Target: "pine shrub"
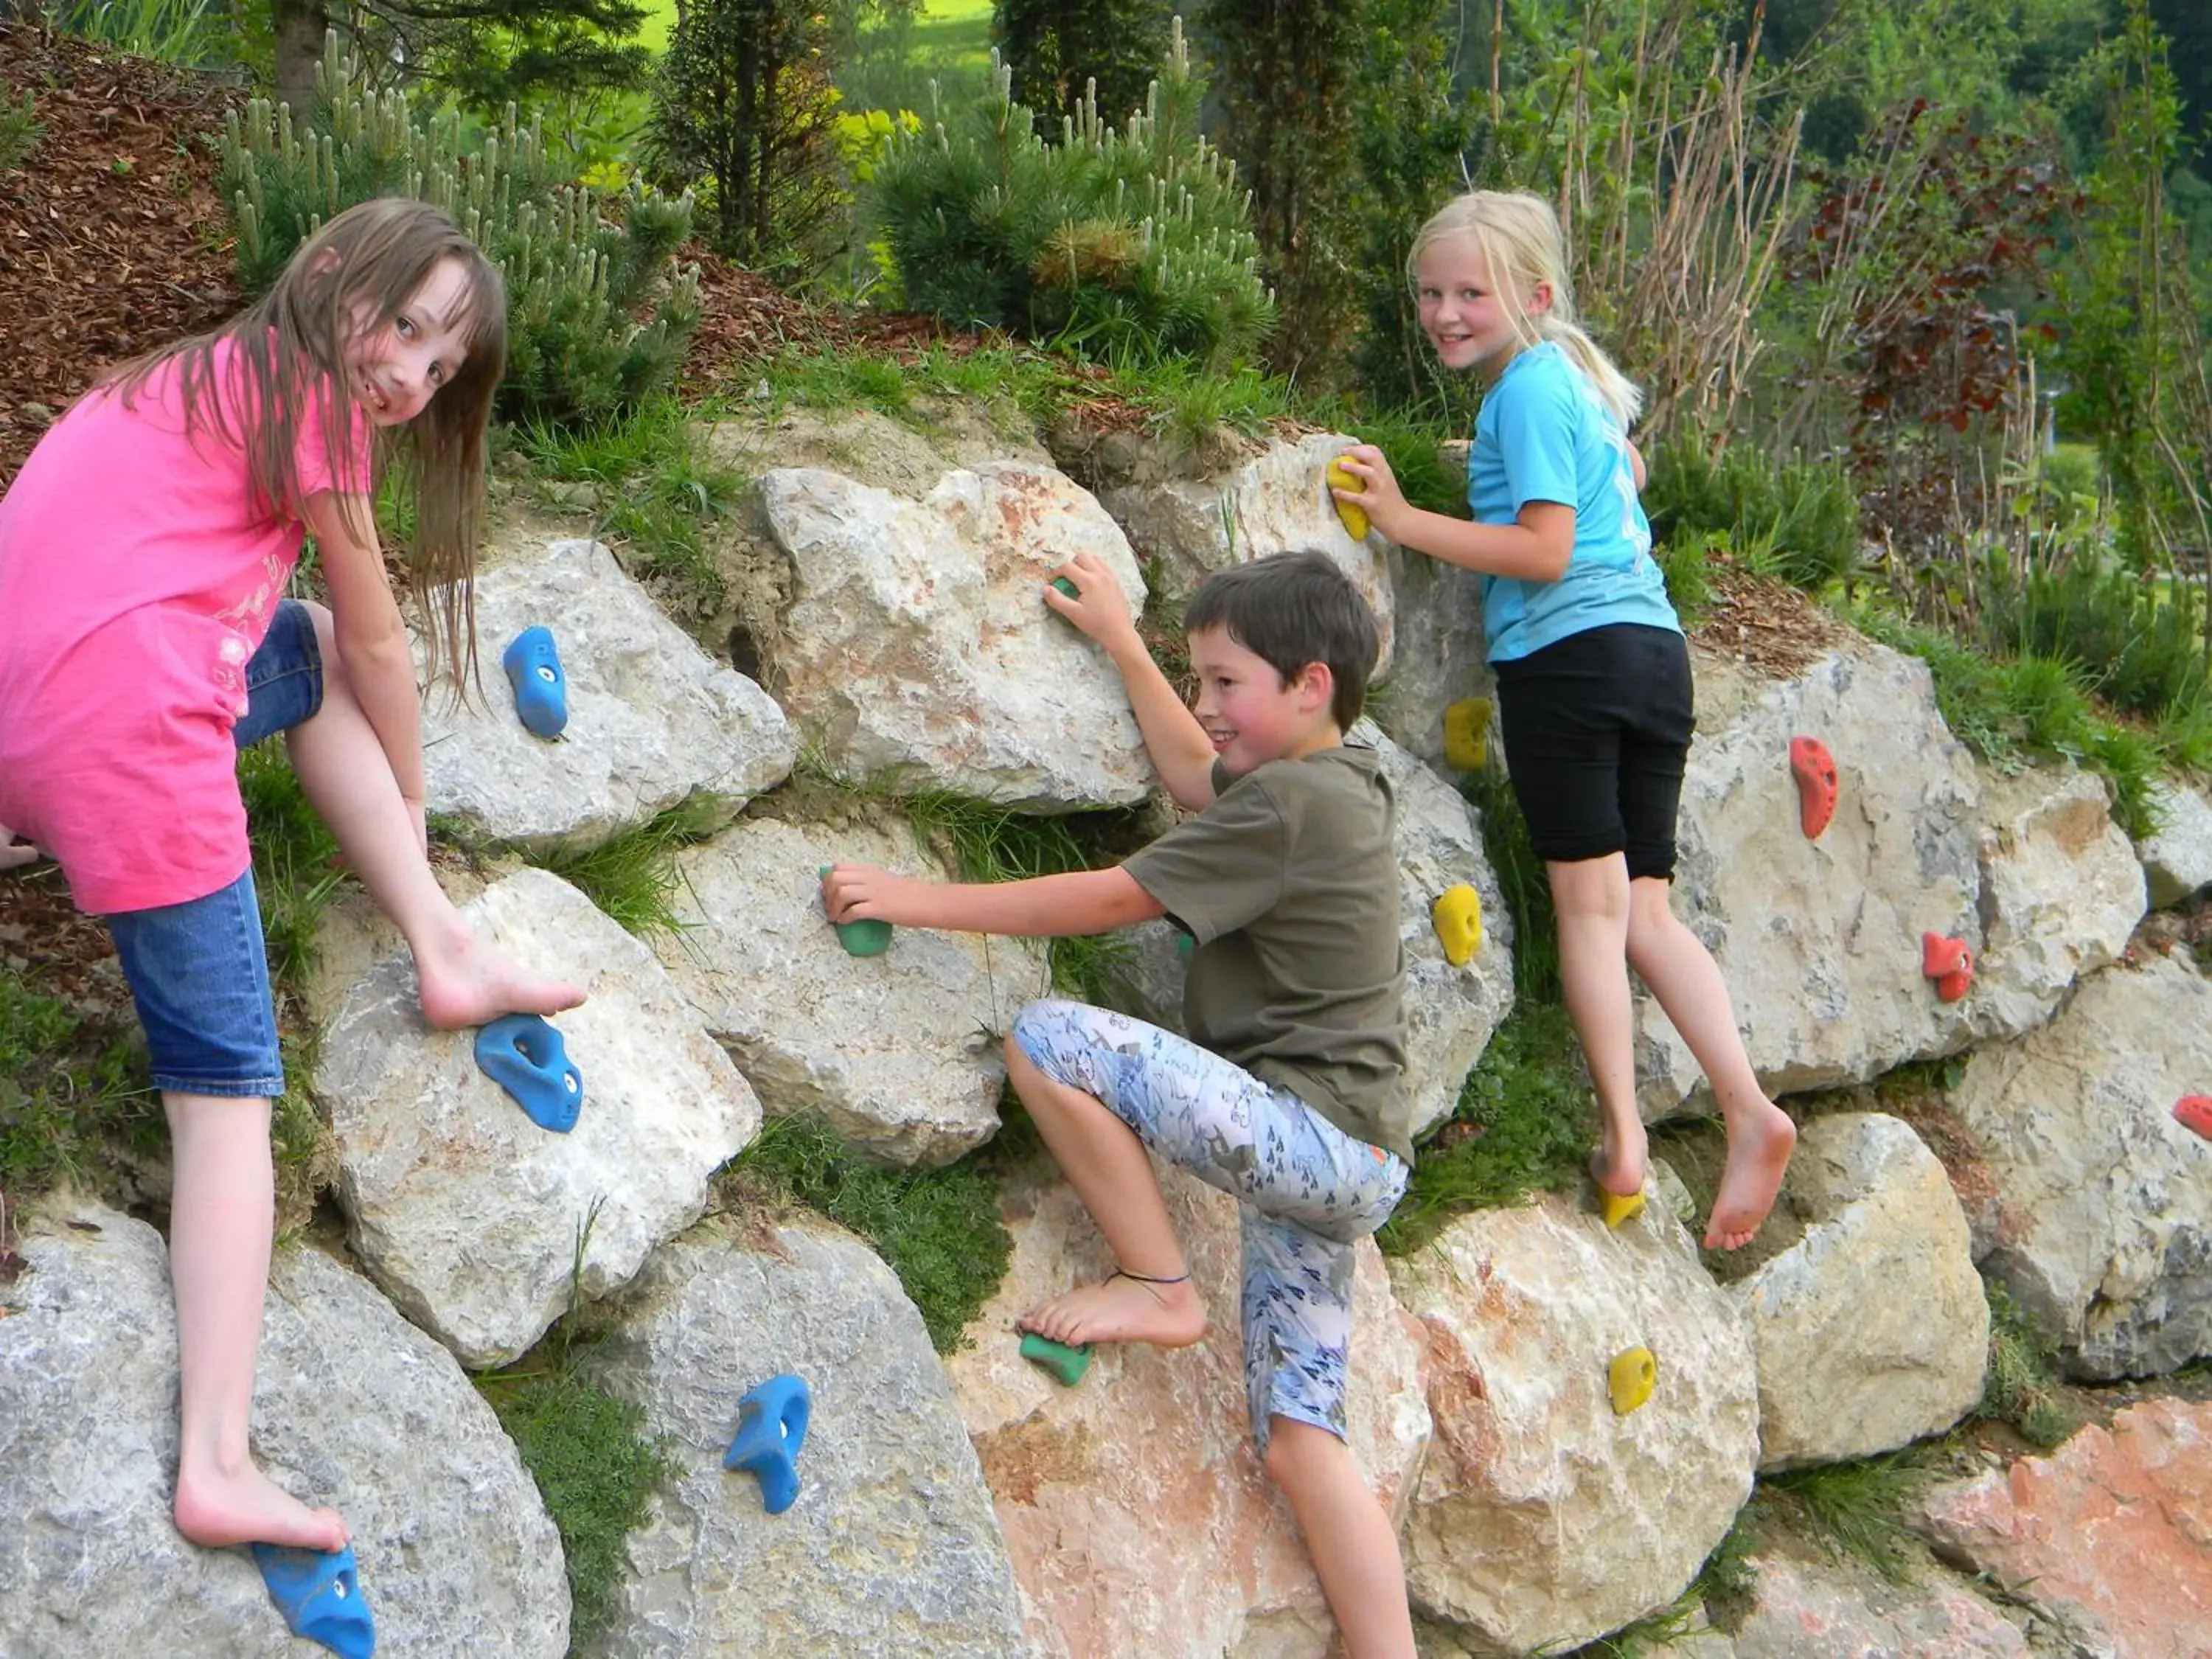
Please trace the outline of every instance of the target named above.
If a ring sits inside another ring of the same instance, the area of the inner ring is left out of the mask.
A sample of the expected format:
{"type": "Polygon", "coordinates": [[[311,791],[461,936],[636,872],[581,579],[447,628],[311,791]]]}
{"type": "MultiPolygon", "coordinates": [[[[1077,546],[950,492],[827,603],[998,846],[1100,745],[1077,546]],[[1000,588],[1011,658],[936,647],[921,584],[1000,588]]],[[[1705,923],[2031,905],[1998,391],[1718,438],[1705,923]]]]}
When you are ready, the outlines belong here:
{"type": "Polygon", "coordinates": [[[385,195],[415,196],[446,209],[502,270],[507,286],[509,359],[498,406],[502,416],[566,425],[592,424],[632,407],[672,383],[700,315],[696,270],[677,268],[673,254],[690,232],[690,199],[664,198],[635,185],[607,204],[556,175],[536,125],[520,125],[511,106],[504,124],[466,151],[459,113],[417,121],[403,91],[369,92],[333,32],[317,73],[317,92],[303,126],[282,106],[258,99],[227,118],[219,183],[233,218],[240,281],[250,293],[266,289],[301,242],[343,209],[385,195]],[[600,216],[603,204],[619,216],[612,226],[600,216]]]}
{"type": "Polygon", "coordinates": [[[1058,144],[1038,138],[1030,111],[1012,97],[1010,70],[994,57],[992,93],[983,100],[893,142],[869,190],[869,211],[880,226],[907,302],[957,325],[1000,327],[1032,339],[1054,339],[1099,356],[1137,364],[1185,356],[1223,370],[1247,359],[1273,322],[1273,299],[1257,275],[1257,248],[1235,168],[1198,133],[1202,89],[1177,24],[1161,76],[1152,82],[1144,110],[1117,128],[1101,119],[1094,96],[1063,120],[1058,144]]]}

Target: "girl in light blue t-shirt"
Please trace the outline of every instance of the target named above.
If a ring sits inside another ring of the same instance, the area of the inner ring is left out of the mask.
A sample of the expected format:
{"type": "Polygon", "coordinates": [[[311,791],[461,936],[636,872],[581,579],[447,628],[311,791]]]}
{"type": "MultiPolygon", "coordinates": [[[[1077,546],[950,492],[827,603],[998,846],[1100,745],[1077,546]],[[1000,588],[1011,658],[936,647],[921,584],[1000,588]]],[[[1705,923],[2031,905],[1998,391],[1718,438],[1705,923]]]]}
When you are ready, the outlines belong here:
{"type": "Polygon", "coordinates": [[[1589,1062],[1601,1110],[1604,1144],[1591,1163],[1600,1188],[1622,1200],[1642,1192],[1648,1147],[1636,1103],[1628,966],[1634,966],[1705,1071],[1728,1126],[1729,1157],[1704,1241],[1708,1248],[1738,1249],[1753,1236],[1774,1202],[1796,1137],[1791,1120],[1762,1092],[1745,1053],[1718,965],[1669,908],[1676,811],[1694,720],[1687,647],[1667,595],[1639,499],[1643,462],[1626,434],[1641,395],[1575,322],[1559,223],[1547,203],[1533,195],[1474,191],[1455,199],[1421,228],[1410,261],[1423,331],[1446,368],[1476,370],[1487,383],[1468,463],[1472,523],[1408,505],[1378,448],[1358,446],[1343,460],[1362,487],[1334,492],[1397,544],[1479,573],[1510,781],[1549,878],[1557,920],[1564,994],[1589,1062]]]}

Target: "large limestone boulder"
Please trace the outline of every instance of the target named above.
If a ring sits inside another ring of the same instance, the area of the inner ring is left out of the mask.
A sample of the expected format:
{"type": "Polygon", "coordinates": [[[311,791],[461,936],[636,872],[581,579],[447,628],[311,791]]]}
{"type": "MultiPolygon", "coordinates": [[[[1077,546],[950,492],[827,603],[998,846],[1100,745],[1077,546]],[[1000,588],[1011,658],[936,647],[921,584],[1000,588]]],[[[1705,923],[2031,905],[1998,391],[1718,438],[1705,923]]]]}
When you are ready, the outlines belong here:
{"type": "Polygon", "coordinates": [[[2143,869],[2125,835],[2112,821],[2106,785],[2093,775],[2069,769],[2036,768],[2014,776],[1984,775],[1982,782],[1983,948],[1967,1008],[1977,1034],[2017,1035],[2041,1025],[2080,976],[2117,961],[2147,909],[2143,869]]]}
{"type": "Polygon", "coordinates": [[[2000,1196],[1999,1243],[1985,1263],[2056,1340],[2071,1374],[2096,1380],[2164,1372],[2212,1352],[2212,1149],[2171,1115],[2181,1095],[2212,1091],[2212,986],[2181,962],[2155,957],[2136,969],[2116,966],[2090,976],[2051,1024],[2023,1039],[1976,1049],[1952,1098],[1952,1106],[1980,1142],[2000,1196]]]}
{"type": "Polygon", "coordinates": [[[1395,639],[1389,669],[1370,702],[1369,715],[1397,744],[1448,778],[1458,775],[1443,762],[1443,716],[1450,704],[1474,696],[1495,698],[1495,679],[1486,660],[1486,640],[1482,621],[1480,576],[1476,573],[1385,542],[1384,569],[1393,599],[1395,639]]]}
{"type": "Polygon", "coordinates": [[[2148,884],[2149,902],[2161,908],[2176,904],[2212,883],[2212,803],[2203,790],[2187,783],[2160,783],[2151,790],[2151,806],[2158,820],[2158,829],[2136,846],[2148,884]]]}
{"type": "Polygon", "coordinates": [[[1780,1196],[1783,1216],[1802,1228],[1802,1237],[1733,1288],[1747,1316],[1757,1355],[1762,1471],[1863,1457],[1947,1430],[1979,1400],[1986,1360],[1988,1314],[1965,1217],[1942,1164],[1906,1124],[1881,1114],[1850,1114],[1814,1120],[1803,1128],[1780,1196]]]}
{"type": "Polygon", "coordinates": [[[654,948],[708,1029],[729,1051],[771,1114],[818,1114],[849,1141],[886,1162],[946,1163],[994,1134],[1005,1072],[999,1040],[1017,1007],[1044,989],[1049,977],[1042,951],[1029,941],[900,927],[884,955],[858,959],[846,954],[823,912],[818,868],[834,860],[854,860],[939,881],[948,873],[898,820],[833,830],[751,817],[680,858],[685,879],[677,909],[685,931],[654,940],[654,948]]]}
{"type": "MultiPolygon", "coordinates": [[[[1797,678],[1771,682],[1711,651],[1693,652],[1700,714],[1680,805],[1675,912],[1711,949],[1726,978],[1752,1063],[1771,1092],[1869,1079],[1911,1059],[1954,1052],[1972,1036],[1972,1000],[1945,1006],[1919,972],[1923,931],[1960,936],[1981,951],[1978,783],[1971,762],[1942,722],[1923,663],[1863,642],[1826,655],[1797,678]],[[1841,775],[1834,821],[1818,842],[1803,837],[1789,760],[1790,738],[1802,733],[1826,742],[1841,775]]],[[[1647,1119],[1676,1111],[1702,1079],[1687,1048],[1647,994],[1637,1004],[1640,1098],[1647,1119]]]]}
{"type": "Polygon", "coordinates": [[[832,471],[775,469],[763,477],[763,502],[775,539],[792,560],[794,594],[772,653],[783,706],[837,771],[901,787],[938,789],[1041,812],[1138,803],[1154,778],[1117,672],[1099,650],[1041,599],[1042,572],[1087,550],[1112,568],[1135,615],[1146,591],[1125,536],[1091,496],[1051,468],[1006,461],[949,472],[918,502],[832,471]]]}
{"type": "Polygon", "coordinates": [[[423,710],[424,768],[429,807],[461,817],[483,835],[538,849],[596,846],[697,793],[723,798],[726,815],[789,775],[797,745],[782,712],[757,684],[711,658],[665,615],[602,544],[568,539],[484,570],[474,585],[482,697],[457,706],[448,680],[434,678],[423,710]],[[559,739],[545,742],[523,727],[500,665],[506,647],[526,629],[538,624],[552,630],[566,684],[569,720],[559,739]]]}
{"type": "MultiPolygon", "coordinates": [[[[177,1449],[177,1347],[165,1249],[151,1227],[95,1205],[55,1204],[21,1244],[27,1269],[0,1297],[0,1649],[11,1659],[160,1655],[164,1659],[286,1659],[307,1648],[289,1633],[246,1551],[198,1548],[183,1540],[169,1518],[177,1449]]],[[[402,1319],[362,1279],[311,1248],[281,1249],[273,1267],[256,1375],[252,1449],[280,1486],[345,1515],[384,1651],[451,1659],[558,1659],[568,1651],[569,1602],[559,1538],[534,1486],[491,1411],[447,1352],[402,1319]]]]}
{"type": "Polygon", "coordinates": [[[1942,1554],[2084,1632],[2094,1644],[2072,1650],[2107,1652],[2118,1659],[2203,1659],[2212,1622],[2212,1404],[2167,1399],[2129,1407],[2117,1413],[2110,1428],[2086,1427],[2047,1458],[2024,1457],[2006,1468],[1940,1488],[1926,1498],[1924,1528],[1942,1554]]]}
{"type": "MultiPolygon", "coordinates": [[[[1004,1212],[1016,1249],[1001,1288],[968,1328],[970,1342],[947,1362],[963,1417],[975,1441],[1027,1604],[1028,1654],[1040,1659],[1145,1655],[1146,1659],[1324,1659],[1334,1627],[1288,1510],[1261,1468],[1251,1437],[1238,1332],[1241,1249],[1236,1200],[1162,1164],[1163,1193],[1213,1324],[1200,1346],[1171,1352],[1135,1345],[1100,1346],[1080,1386],[1068,1389],[1018,1355],[1014,1317],[1036,1304],[1111,1272],[1114,1260],[1072,1189],[1042,1165],[1020,1171],[1006,1189],[1004,1212]]],[[[1358,1246],[1347,1425],[1358,1465],[1395,1519],[1401,1515],[1429,1437],[1418,1329],[1393,1304],[1377,1251],[1358,1246]]]]}
{"type": "Polygon", "coordinates": [[[1123,528],[1140,557],[1158,560],[1164,587],[1172,599],[1187,599],[1207,574],[1231,565],[1285,551],[1312,550],[1326,553],[1343,569],[1376,611],[1381,634],[1380,675],[1394,663],[1395,607],[1385,564],[1385,539],[1372,532],[1364,542],[1352,540],[1337,514],[1323,478],[1328,462],[1357,441],[1342,434],[1316,433],[1293,439],[1273,436],[1257,441],[1220,469],[1196,476],[1161,472],[1155,458],[1133,450],[1106,455],[1098,489],[1100,501],[1123,528]]]}
{"type": "Polygon", "coordinates": [[[1409,1589],[1425,1614],[1463,1626],[1477,1642],[1515,1655],[1572,1647],[1668,1605],[1691,1581],[1749,1494],[1758,1452],[1758,1403],[1749,1335],[1739,1308],[1705,1272],[1680,1224],[1655,1206],[1612,1233],[1597,1218],[1549,1197],[1527,1208],[1474,1212],[1455,1221],[1427,1249],[1389,1264],[1399,1302],[1426,1325],[1434,1439],[1403,1534],[1409,1589]],[[1657,1383],[1648,1401],[1617,1415],[1607,1387],[1611,1362],[1639,1346],[1656,1358],[1657,1383]]]}
{"type": "MultiPolygon", "coordinates": [[[[1399,931],[1404,951],[1407,1079],[1416,1135],[1454,1110],[1467,1075],[1513,1003],[1511,918],[1482,844],[1479,814],[1463,797],[1364,720],[1352,728],[1352,741],[1374,747],[1396,793],[1398,817],[1395,842],[1399,872],[1399,931]],[[1471,961],[1455,968],[1444,957],[1431,920],[1432,903],[1447,889],[1462,883],[1475,889],[1480,905],[1483,939],[1471,961]]],[[[1155,921],[1127,931],[1127,957],[1113,975],[1123,1011],[1180,1032],[1186,967],[1171,925],[1155,921]]]]}
{"type": "Polygon", "coordinates": [[[713,1224],[660,1251],[638,1282],[638,1299],[590,1364],[608,1390],[643,1407],[645,1433],[663,1437],[678,1468],[626,1543],[628,1566],[612,1629],[587,1650],[598,1659],[707,1659],[754,1652],[788,1659],[895,1654],[904,1659],[1021,1659],[1019,1595],[976,1460],[921,1319],[890,1270],[856,1239],[818,1222],[744,1231],[713,1224]],[[812,1400],[795,1503],[778,1516],[765,1513],[757,1476],[721,1466],[747,1390],[787,1371],[806,1381],[812,1400]]]}
{"type": "Polygon", "coordinates": [[[752,1091],[650,952],[555,875],[526,868],[487,889],[461,911],[483,939],[521,964],[581,981],[591,1000],[554,1020],[583,1082],[584,1103],[572,1133],[542,1130],[475,1062],[472,1031],[434,1032],[422,1023],[412,967],[404,952],[386,957],[346,991],[325,1030],[313,1091],[331,1126],[338,1163],[337,1192],[356,1251],[386,1293],[473,1367],[501,1364],[527,1349],[579,1295],[595,1298],[629,1280],[654,1247],[698,1218],[711,1175],[757,1133],[761,1110],[752,1091]]]}
{"type": "MultiPolygon", "coordinates": [[[[2020,1629],[1979,1596],[1940,1574],[1906,1585],[1891,1583],[1846,1555],[1829,1555],[1788,1547],[1764,1549],[1749,1561],[1748,1606],[1727,1645],[1729,1659],[1878,1659],[1881,1656],[1911,1656],[1911,1659],[2027,1659],[2033,1650],[2020,1629]]],[[[1677,1651],[1700,1659],[1718,1659],[1717,1650],[1692,1640],[1677,1651]]]]}

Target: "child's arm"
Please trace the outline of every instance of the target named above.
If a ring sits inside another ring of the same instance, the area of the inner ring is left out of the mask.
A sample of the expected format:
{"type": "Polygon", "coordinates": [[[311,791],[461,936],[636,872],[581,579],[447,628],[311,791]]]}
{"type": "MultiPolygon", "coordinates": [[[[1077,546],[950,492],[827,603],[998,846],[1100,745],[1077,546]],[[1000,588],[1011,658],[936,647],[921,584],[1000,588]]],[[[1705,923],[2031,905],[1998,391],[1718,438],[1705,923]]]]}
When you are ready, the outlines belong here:
{"type": "Polygon", "coordinates": [[[366,498],[324,491],[309,495],[305,504],[305,520],[316,536],[329,596],[334,636],[349,684],[378,738],[421,841],[423,837],[425,788],[416,670],[406,629],[384,568],[370,504],[366,498]]]}
{"type": "Polygon", "coordinates": [[[1360,444],[1342,456],[1346,471],[1364,480],[1362,490],[1331,489],[1337,499],[1364,508],[1374,527],[1400,545],[1482,574],[1542,582],[1558,580],[1567,570],[1575,540],[1576,511],[1571,504],[1529,501],[1513,524],[1476,524],[1414,507],[1404,498],[1380,449],[1360,444]]]}
{"type": "Polygon", "coordinates": [[[1119,671],[1149,754],[1170,796],[1185,809],[1201,810],[1216,798],[1212,779],[1215,757],[1212,741],[1151,656],[1128,616],[1127,600],[1109,569],[1092,555],[1083,552],[1049,575],[1067,578],[1079,590],[1075,599],[1048,585],[1044,590],[1045,602],[1104,647],[1119,671]]]}
{"type": "Polygon", "coordinates": [[[825,908],[833,923],[873,918],[904,926],[1024,937],[1063,937],[1103,933],[1164,915],[1164,906],[1121,868],[1081,872],[997,884],[939,884],[893,874],[864,864],[837,863],[822,880],[825,908]]]}

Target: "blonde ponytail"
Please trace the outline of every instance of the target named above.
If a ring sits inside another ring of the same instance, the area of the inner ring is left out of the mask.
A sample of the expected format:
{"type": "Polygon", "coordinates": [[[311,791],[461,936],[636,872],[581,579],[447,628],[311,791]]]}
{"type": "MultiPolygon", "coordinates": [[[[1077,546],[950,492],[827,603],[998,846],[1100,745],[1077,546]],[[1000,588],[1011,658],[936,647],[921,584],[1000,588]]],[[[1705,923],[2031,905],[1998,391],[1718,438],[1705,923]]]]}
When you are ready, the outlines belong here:
{"type": "Polygon", "coordinates": [[[1643,394],[1578,324],[1558,218],[1547,200],[1526,192],[1474,191],[1455,198],[1425,222],[1415,237],[1408,263],[1409,276],[1427,249],[1440,241],[1462,236],[1475,242],[1513,317],[1516,331],[1526,346],[1546,341],[1557,343],[1589,381],[1601,403],[1626,431],[1643,408],[1643,394]],[[1540,284],[1548,284],[1553,296],[1548,307],[1532,315],[1525,309],[1525,296],[1540,284]]]}

